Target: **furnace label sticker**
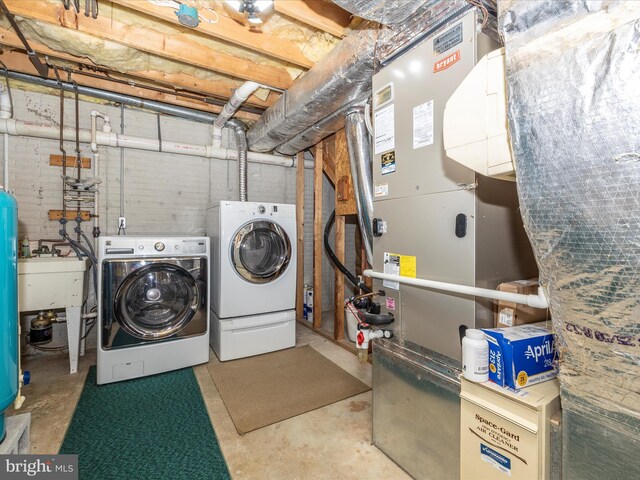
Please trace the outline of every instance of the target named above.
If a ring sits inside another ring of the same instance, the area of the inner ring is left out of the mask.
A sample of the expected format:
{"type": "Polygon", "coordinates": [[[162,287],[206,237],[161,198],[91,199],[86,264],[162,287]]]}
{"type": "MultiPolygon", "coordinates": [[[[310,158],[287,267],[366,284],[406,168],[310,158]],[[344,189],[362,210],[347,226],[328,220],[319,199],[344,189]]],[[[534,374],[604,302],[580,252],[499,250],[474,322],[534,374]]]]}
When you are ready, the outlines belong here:
{"type": "Polygon", "coordinates": [[[381,170],[382,176],[396,171],[395,151],[392,151],[382,154],[381,159],[381,170]]]}
{"type": "Polygon", "coordinates": [[[413,108],[413,149],[424,147],[433,144],[434,138],[433,106],[433,99],[427,102],[413,108]]]}
{"type": "MultiPolygon", "coordinates": [[[[416,278],[416,257],[414,256],[394,254],[385,252],[384,255],[384,268],[383,272],[386,274],[406,276],[407,277],[416,278]]],[[[386,287],[395,290],[399,290],[399,283],[397,282],[384,280],[382,284],[386,287]]]]}
{"type": "Polygon", "coordinates": [[[389,310],[395,310],[395,299],[391,297],[386,297],[386,308],[389,310]]]}
{"type": "MultiPolygon", "coordinates": [[[[387,274],[396,275],[400,275],[400,255],[384,252],[384,264],[383,273],[387,274]]],[[[383,280],[383,286],[390,289],[399,290],[399,283],[387,280],[383,280]]]]}
{"type": "Polygon", "coordinates": [[[435,38],[433,42],[433,49],[435,54],[437,55],[441,54],[459,44],[463,42],[463,27],[462,23],[459,23],[444,33],[435,38]]]}
{"type": "Polygon", "coordinates": [[[374,195],[375,197],[388,196],[389,192],[388,188],[388,184],[376,184],[374,187],[374,195]]]}
{"type": "Polygon", "coordinates": [[[375,112],[375,155],[395,148],[394,119],[394,105],[392,104],[375,112]]]}

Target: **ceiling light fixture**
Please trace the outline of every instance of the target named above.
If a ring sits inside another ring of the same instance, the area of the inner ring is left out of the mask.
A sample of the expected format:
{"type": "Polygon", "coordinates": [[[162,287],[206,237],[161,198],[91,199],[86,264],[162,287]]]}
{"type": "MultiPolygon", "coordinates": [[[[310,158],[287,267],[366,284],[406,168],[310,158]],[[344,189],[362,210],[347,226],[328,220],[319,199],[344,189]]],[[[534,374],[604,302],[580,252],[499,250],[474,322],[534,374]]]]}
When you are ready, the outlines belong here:
{"type": "Polygon", "coordinates": [[[273,0],[226,0],[227,4],[236,11],[240,13],[247,13],[247,18],[250,23],[256,25],[262,23],[262,19],[257,15],[272,7],[273,3],[273,0]]]}

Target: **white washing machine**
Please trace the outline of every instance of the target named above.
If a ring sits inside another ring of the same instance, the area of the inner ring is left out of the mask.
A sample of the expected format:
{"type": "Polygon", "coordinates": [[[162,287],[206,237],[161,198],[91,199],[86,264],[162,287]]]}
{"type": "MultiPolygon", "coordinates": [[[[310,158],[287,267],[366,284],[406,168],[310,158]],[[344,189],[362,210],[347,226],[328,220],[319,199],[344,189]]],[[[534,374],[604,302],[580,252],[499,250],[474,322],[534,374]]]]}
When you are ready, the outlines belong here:
{"type": "Polygon", "coordinates": [[[211,328],[211,345],[219,359],[223,361],[265,353],[295,346],[296,242],[296,205],[252,202],[221,201],[219,205],[209,208],[207,218],[207,234],[211,238],[212,268],[211,299],[212,303],[211,328]]]}
{"type": "Polygon", "coordinates": [[[138,237],[119,236],[98,238],[98,317],[97,384],[103,384],[165,372],[207,362],[209,358],[209,239],[205,237],[138,237]]]}

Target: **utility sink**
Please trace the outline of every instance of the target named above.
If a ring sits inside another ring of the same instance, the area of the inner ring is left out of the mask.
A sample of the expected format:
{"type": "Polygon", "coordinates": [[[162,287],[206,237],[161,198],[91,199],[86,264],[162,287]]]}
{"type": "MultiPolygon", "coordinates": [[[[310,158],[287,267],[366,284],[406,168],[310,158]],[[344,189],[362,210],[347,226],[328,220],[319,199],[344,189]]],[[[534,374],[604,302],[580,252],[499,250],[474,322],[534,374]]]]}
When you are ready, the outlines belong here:
{"type": "Polygon", "coordinates": [[[71,306],[81,306],[83,301],[84,285],[84,272],[88,269],[89,263],[88,259],[79,260],[75,257],[33,257],[35,258],[19,259],[18,269],[19,277],[19,311],[24,312],[64,308],[71,306]]]}
{"type": "Polygon", "coordinates": [[[88,259],[79,260],[75,257],[37,257],[18,260],[18,281],[19,309],[21,313],[45,310],[65,309],[67,332],[69,348],[70,370],[72,374],[77,372],[78,357],[84,354],[84,340],[85,324],[82,320],[81,310],[85,291],[85,273],[89,267],[88,259]]]}

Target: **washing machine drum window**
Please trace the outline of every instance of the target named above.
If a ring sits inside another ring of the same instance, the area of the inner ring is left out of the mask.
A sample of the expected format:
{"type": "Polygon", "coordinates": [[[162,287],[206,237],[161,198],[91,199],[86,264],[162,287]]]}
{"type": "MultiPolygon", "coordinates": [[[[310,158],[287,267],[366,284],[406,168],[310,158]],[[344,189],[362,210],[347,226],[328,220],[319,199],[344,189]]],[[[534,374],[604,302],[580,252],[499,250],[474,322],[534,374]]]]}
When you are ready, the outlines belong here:
{"type": "Polygon", "coordinates": [[[263,283],[271,281],[280,276],[286,270],[290,256],[290,242],[285,232],[276,223],[265,221],[258,221],[247,224],[236,233],[232,248],[232,257],[235,269],[244,279],[254,283],[263,283]]]}
{"type": "Polygon", "coordinates": [[[117,290],[114,301],[114,312],[118,322],[125,331],[134,337],[147,340],[152,340],[165,338],[175,334],[184,328],[196,313],[198,302],[198,289],[195,281],[188,271],[178,266],[160,263],[145,266],[131,273],[123,282],[117,290]]]}

